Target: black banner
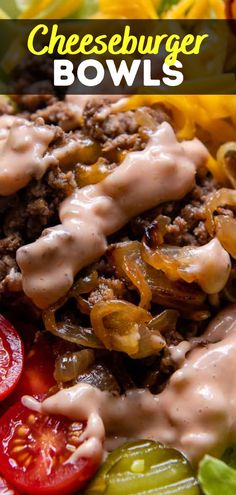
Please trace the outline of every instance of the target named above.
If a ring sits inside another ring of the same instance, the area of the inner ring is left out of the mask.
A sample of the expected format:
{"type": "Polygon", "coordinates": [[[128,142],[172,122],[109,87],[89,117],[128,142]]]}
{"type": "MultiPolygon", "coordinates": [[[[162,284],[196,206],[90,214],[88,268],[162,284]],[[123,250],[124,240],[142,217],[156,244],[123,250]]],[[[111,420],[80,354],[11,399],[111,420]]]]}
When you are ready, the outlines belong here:
{"type": "Polygon", "coordinates": [[[62,94],[66,93],[77,94],[211,94],[236,94],[235,78],[236,70],[236,31],[234,21],[212,20],[75,20],[50,21],[40,20],[34,21],[0,20],[1,35],[0,56],[0,94],[62,94]]]}

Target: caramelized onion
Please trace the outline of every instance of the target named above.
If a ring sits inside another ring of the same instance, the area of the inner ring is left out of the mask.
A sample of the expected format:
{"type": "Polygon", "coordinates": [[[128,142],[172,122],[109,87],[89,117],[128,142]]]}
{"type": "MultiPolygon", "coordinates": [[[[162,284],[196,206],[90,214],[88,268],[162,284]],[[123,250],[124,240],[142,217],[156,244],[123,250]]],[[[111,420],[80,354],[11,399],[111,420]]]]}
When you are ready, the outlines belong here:
{"type": "Polygon", "coordinates": [[[137,109],[135,113],[135,118],[138,125],[139,126],[144,128],[150,131],[155,131],[157,127],[157,123],[150,113],[147,112],[145,108],[140,107],[140,108],[137,109]]]}
{"type": "Polygon", "coordinates": [[[177,329],[176,328],[176,324],[179,316],[179,312],[175,310],[171,310],[169,309],[170,310],[165,310],[161,313],[155,317],[148,323],[148,327],[151,332],[154,332],[159,331],[162,335],[163,333],[164,335],[167,330],[169,331],[177,329]]]}
{"type": "Polygon", "coordinates": [[[102,363],[95,364],[83,373],[78,375],[77,380],[76,378],[75,383],[86,383],[95,387],[103,391],[111,392],[113,394],[120,394],[121,390],[117,381],[107,366],[102,363]]]}
{"type": "Polygon", "coordinates": [[[98,273],[94,270],[83,278],[79,278],[77,282],[74,285],[70,292],[68,297],[75,297],[82,294],[87,294],[91,292],[91,291],[95,289],[98,283],[98,273]]]}
{"type": "Polygon", "coordinates": [[[220,166],[225,174],[227,178],[230,182],[234,189],[236,189],[236,142],[230,142],[223,144],[219,149],[217,153],[217,160],[220,166]]]}
{"type": "Polygon", "coordinates": [[[63,355],[58,357],[55,364],[54,378],[58,383],[62,383],[72,381],[76,379],[78,375],[84,373],[94,362],[94,352],[91,350],[85,349],[78,352],[68,352],[63,355]]]}
{"type": "Polygon", "coordinates": [[[120,277],[124,277],[132,282],[132,283],[138,290],[140,294],[140,307],[148,309],[150,308],[150,304],[152,297],[152,293],[145,276],[145,272],[143,268],[140,253],[139,244],[137,240],[132,242],[127,242],[115,245],[117,246],[112,249],[112,254],[115,264],[118,269],[118,274],[120,277]]]}
{"type": "Polygon", "coordinates": [[[102,344],[95,335],[92,328],[87,328],[73,323],[68,319],[60,321],[56,321],[56,312],[66,303],[70,296],[70,293],[67,297],[60,301],[56,304],[45,310],[42,314],[43,320],[46,330],[50,332],[56,336],[70,342],[75,343],[79,346],[91,348],[103,348],[102,344]]]}
{"type": "Polygon", "coordinates": [[[162,270],[170,280],[174,281],[181,279],[188,283],[197,282],[204,291],[208,294],[214,294],[222,290],[227,281],[230,270],[230,260],[228,255],[222,247],[217,239],[213,239],[211,242],[204,246],[188,246],[182,247],[165,245],[157,247],[153,251],[147,244],[144,239],[142,249],[142,257],[150,265],[158,270],[162,270]],[[221,259],[219,265],[216,257],[220,252],[221,259]]]}
{"type": "Polygon", "coordinates": [[[236,220],[231,217],[223,215],[214,216],[214,213],[219,207],[226,206],[236,207],[236,191],[231,189],[222,188],[211,196],[207,202],[205,208],[206,223],[206,227],[210,235],[216,234],[217,237],[223,246],[233,258],[236,258],[236,220]]]}
{"type": "Polygon", "coordinates": [[[156,247],[153,251],[144,240],[142,248],[142,256],[145,261],[153,267],[158,270],[162,270],[167,276],[171,280],[175,281],[182,277],[186,282],[192,282],[196,281],[196,277],[192,271],[187,269],[191,262],[191,255],[194,248],[188,246],[181,248],[177,246],[172,246],[164,245],[160,247],[156,247]]]}
{"type": "Polygon", "coordinates": [[[92,308],[93,306],[87,299],[80,296],[79,296],[76,298],[77,302],[77,307],[81,313],[89,316],[92,308]]]}
{"type": "Polygon", "coordinates": [[[79,278],[70,291],[66,299],[75,298],[77,305],[77,307],[82,314],[89,315],[92,307],[91,303],[87,299],[82,297],[82,295],[87,294],[94,290],[97,286],[99,282],[98,275],[97,271],[93,271],[83,278],[79,278]]]}
{"type": "Polygon", "coordinates": [[[139,351],[131,358],[139,359],[147,357],[152,355],[158,352],[166,346],[166,342],[162,334],[165,334],[166,331],[171,331],[176,329],[176,325],[179,315],[178,311],[172,310],[166,310],[158,315],[145,325],[140,325],[139,330],[140,336],[139,347],[139,351]]]}
{"type": "Polygon", "coordinates": [[[219,216],[215,218],[216,234],[218,238],[222,245],[235,260],[236,258],[236,221],[234,218],[228,217],[221,215],[219,215],[219,216]]]}
{"type": "Polygon", "coordinates": [[[205,209],[206,227],[210,235],[213,237],[216,230],[215,220],[214,217],[214,213],[219,207],[226,206],[236,206],[236,191],[232,190],[233,189],[222,188],[211,195],[206,203],[205,209]]]}
{"type": "MultiPolygon", "coordinates": [[[[168,308],[176,308],[184,317],[196,320],[200,320],[209,316],[209,313],[203,305],[206,296],[203,291],[194,284],[190,285],[183,281],[179,281],[174,282],[168,279],[166,275],[161,270],[157,270],[145,262],[141,256],[141,243],[137,241],[128,241],[111,246],[109,254],[111,262],[119,277],[125,277],[128,282],[130,279],[123,269],[122,261],[125,257],[129,260],[133,260],[139,268],[143,278],[139,280],[141,285],[144,276],[145,284],[142,285],[142,291],[146,290],[146,284],[151,289],[152,301],[168,308]]],[[[137,282],[136,287],[139,287],[137,282]]]]}
{"type": "Polygon", "coordinates": [[[93,271],[86,276],[82,278],[79,278],[70,291],[68,295],[68,300],[70,297],[76,299],[78,308],[82,314],[90,315],[90,310],[91,312],[92,306],[88,300],[82,297],[83,294],[87,294],[94,290],[97,286],[99,282],[98,275],[97,271],[93,271]]]}
{"type": "Polygon", "coordinates": [[[144,275],[141,270],[141,269],[135,261],[131,259],[124,258],[123,262],[122,267],[125,273],[130,279],[134,286],[136,286],[140,293],[140,307],[142,307],[148,309],[150,308],[150,304],[152,296],[151,290],[146,280],[144,275]]]}
{"type": "Polygon", "coordinates": [[[103,343],[107,349],[126,353],[130,356],[137,359],[149,356],[158,353],[165,345],[165,341],[160,332],[160,329],[154,325],[149,328],[149,322],[153,321],[150,313],[143,309],[125,301],[112,300],[104,302],[102,301],[95,304],[91,312],[91,320],[94,331],[97,336],[103,343]]]}
{"type": "Polygon", "coordinates": [[[138,343],[140,338],[139,329],[139,324],[146,323],[151,320],[151,315],[143,309],[125,301],[112,300],[107,302],[101,301],[94,305],[90,315],[93,328],[96,335],[103,343],[107,349],[125,352],[130,355],[134,354],[138,352],[138,343]]]}
{"type": "Polygon", "coordinates": [[[203,308],[203,304],[206,298],[206,294],[195,284],[190,285],[183,281],[179,280],[175,282],[168,279],[164,273],[159,270],[155,270],[155,272],[150,280],[150,284],[152,291],[153,296],[152,298],[153,302],[163,305],[169,308],[175,308],[179,310],[184,317],[188,317],[191,311],[196,311],[199,309],[207,309],[203,308]]]}

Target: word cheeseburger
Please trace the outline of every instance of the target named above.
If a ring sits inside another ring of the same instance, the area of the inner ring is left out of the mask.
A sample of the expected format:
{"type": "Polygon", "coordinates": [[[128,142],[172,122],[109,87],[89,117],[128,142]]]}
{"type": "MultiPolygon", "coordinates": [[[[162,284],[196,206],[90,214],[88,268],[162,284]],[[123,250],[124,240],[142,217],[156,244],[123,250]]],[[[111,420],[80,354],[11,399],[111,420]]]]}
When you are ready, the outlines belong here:
{"type": "Polygon", "coordinates": [[[163,32],[156,34],[154,28],[138,34],[137,23],[132,31],[131,22],[127,21],[119,27],[119,33],[111,29],[108,33],[86,32],[86,24],[82,28],[80,33],[66,32],[66,30],[60,31],[60,25],[56,23],[49,24],[41,22],[35,25],[28,35],[27,46],[30,53],[37,57],[48,56],[53,57],[53,83],[55,87],[72,87],[79,84],[80,87],[101,90],[106,86],[107,92],[112,92],[113,88],[133,89],[137,88],[178,87],[184,82],[184,64],[181,56],[195,56],[199,54],[201,49],[209,34],[196,34],[181,32],[181,34],[163,32]]]}

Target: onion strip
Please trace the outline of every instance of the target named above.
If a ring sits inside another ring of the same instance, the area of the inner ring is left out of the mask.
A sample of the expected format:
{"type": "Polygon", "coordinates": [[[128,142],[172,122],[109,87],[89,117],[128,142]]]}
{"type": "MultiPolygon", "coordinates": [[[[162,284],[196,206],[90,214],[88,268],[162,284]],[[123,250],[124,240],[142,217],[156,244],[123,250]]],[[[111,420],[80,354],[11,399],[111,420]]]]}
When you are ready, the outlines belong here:
{"type": "Polygon", "coordinates": [[[230,182],[233,188],[236,189],[236,142],[229,142],[224,144],[219,148],[219,149],[217,153],[217,161],[219,164],[220,168],[230,182]],[[233,160],[231,162],[230,158],[230,154],[234,155],[233,156],[233,160]]]}
{"type": "Polygon", "coordinates": [[[162,270],[171,281],[175,281],[181,279],[188,283],[196,282],[206,294],[214,294],[220,292],[224,287],[228,279],[231,265],[229,255],[222,247],[217,239],[214,239],[204,246],[188,246],[182,247],[165,245],[157,247],[154,250],[149,247],[144,239],[142,249],[142,257],[150,265],[158,270],[162,270]],[[217,256],[220,258],[218,262],[217,256]]]}
{"type": "Polygon", "coordinates": [[[146,280],[142,286],[143,292],[147,286],[151,289],[152,302],[159,304],[168,308],[172,308],[176,309],[186,318],[198,321],[209,317],[209,310],[203,305],[206,295],[195,283],[190,285],[183,281],[179,280],[176,282],[169,280],[165,274],[160,270],[155,269],[144,261],[141,256],[141,243],[138,241],[129,241],[112,245],[109,251],[108,255],[111,263],[116,272],[119,277],[124,277],[128,283],[130,280],[128,273],[123,272],[122,263],[125,257],[129,260],[133,260],[139,268],[139,275],[142,274],[142,279],[146,280]]]}
{"type": "Polygon", "coordinates": [[[103,343],[107,349],[126,353],[131,357],[135,359],[139,359],[153,355],[160,352],[166,345],[165,339],[161,334],[161,329],[176,323],[177,317],[173,322],[173,311],[166,311],[162,319],[160,316],[159,320],[153,319],[151,314],[142,308],[136,306],[126,301],[112,300],[114,301],[102,301],[95,304],[91,312],[91,320],[94,331],[96,335],[103,343]]]}
{"type": "Polygon", "coordinates": [[[224,248],[232,257],[236,259],[236,219],[229,216],[222,215],[214,216],[214,212],[220,207],[225,206],[232,207],[236,208],[236,190],[222,188],[212,195],[210,197],[206,204],[205,211],[206,227],[210,235],[212,236],[215,234],[224,248]]]}

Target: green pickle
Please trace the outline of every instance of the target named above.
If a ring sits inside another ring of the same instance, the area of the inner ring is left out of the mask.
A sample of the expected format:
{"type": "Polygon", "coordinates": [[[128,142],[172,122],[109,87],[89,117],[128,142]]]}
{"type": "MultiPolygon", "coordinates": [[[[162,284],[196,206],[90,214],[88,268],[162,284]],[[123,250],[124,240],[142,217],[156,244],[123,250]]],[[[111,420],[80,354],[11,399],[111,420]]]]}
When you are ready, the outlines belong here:
{"type": "Polygon", "coordinates": [[[200,495],[200,488],[189,463],[182,454],[173,449],[165,447],[161,444],[153,441],[144,440],[129,442],[112,452],[107,458],[95,477],[84,492],[84,495],[171,495],[200,495]]]}

